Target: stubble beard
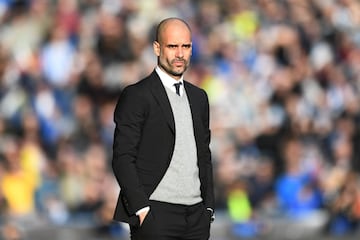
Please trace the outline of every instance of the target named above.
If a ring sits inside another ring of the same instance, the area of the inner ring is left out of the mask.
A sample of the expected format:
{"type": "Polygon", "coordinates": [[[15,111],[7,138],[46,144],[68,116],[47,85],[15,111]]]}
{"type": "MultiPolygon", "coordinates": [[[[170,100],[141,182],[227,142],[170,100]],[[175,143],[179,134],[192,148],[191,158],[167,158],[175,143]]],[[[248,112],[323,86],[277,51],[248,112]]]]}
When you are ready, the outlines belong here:
{"type": "Polygon", "coordinates": [[[186,70],[187,70],[189,64],[190,63],[184,60],[184,66],[180,69],[177,71],[171,66],[173,66],[172,63],[167,64],[169,65],[163,64],[160,60],[159,62],[159,66],[166,72],[170,75],[176,77],[181,77],[186,70]]]}

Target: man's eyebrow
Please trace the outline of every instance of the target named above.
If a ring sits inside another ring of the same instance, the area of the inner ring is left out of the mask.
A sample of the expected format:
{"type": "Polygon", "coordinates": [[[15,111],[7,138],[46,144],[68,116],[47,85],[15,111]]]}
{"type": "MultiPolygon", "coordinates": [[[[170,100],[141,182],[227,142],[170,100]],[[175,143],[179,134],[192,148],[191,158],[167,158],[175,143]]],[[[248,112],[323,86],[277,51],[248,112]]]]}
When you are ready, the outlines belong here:
{"type": "Polygon", "coordinates": [[[183,46],[188,47],[189,47],[193,44],[189,43],[187,44],[168,44],[165,46],[173,47],[182,46],[185,47],[183,46]]]}

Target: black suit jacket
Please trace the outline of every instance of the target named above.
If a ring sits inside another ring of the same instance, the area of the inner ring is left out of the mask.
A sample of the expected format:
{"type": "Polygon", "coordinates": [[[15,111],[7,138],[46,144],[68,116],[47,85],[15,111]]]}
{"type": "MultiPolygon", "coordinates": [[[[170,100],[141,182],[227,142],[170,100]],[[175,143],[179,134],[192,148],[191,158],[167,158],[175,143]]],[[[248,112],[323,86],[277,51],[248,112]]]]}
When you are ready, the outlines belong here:
{"type": "MultiPolygon", "coordinates": [[[[175,141],[175,125],[172,110],[164,87],[157,73],[153,71],[151,75],[133,85],[128,86],[122,91],[115,109],[114,118],[116,125],[114,136],[112,168],[121,189],[119,199],[115,211],[114,220],[132,223],[138,221],[135,211],[150,205],[149,197],[155,189],[166,172],[172,157],[175,141]]],[[[200,182],[201,182],[201,195],[206,207],[214,209],[213,180],[211,157],[209,146],[210,140],[209,117],[209,107],[207,95],[203,90],[185,81],[184,85],[190,105],[192,115],[197,152],[200,182]]]]}

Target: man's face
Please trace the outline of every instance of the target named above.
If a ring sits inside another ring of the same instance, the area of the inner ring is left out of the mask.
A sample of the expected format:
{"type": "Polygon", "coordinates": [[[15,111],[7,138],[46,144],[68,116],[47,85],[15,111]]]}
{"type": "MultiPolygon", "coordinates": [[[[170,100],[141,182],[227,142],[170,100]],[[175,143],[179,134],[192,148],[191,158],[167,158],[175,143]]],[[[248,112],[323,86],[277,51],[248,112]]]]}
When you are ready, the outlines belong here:
{"type": "Polygon", "coordinates": [[[158,63],[159,67],[169,74],[172,77],[176,79],[180,79],[180,78],[187,68],[189,66],[192,49],[191,34],[189,30],[186,26],[181,23],[169,23],[163,30],[160,35],[159,42],[155,41],[153,45],[155,54],[158,56],[158,63]]]}

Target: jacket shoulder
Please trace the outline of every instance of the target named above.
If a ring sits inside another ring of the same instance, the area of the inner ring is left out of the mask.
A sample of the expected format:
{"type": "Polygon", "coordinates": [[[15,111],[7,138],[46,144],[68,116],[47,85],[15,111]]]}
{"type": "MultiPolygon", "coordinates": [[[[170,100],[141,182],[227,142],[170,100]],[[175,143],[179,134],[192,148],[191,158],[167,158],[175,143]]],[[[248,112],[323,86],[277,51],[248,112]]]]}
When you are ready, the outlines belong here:
{"type": "Polygon", "coordinates": [[[152,74],[135,83],[128,85],[122,89],[122,90],[118,98],[117,104],[118,108],[119,106],[128,105],[134,106],[135,105],[142,105],[146,102],[148,102],[143,98],[147,98],[145,97],[148,96],[148,91],[150,84],[154,77],[153,74],[152,74]]]}
{"type": "Polygon", "coordinates": [[[187,90],[189,90],[193,93],[197,94],[204,95],[207,97],[207,94],[205,90],[187,81],[184,81],[184,84],[187,90]]]}
{"type": "Polygon", "coordinates": [[[155,76],[152,75],[154,74],[151,74],[147,76],[138,81],[137,82],[126,86],[123,90],[135,89],[139,89],[148,87],[150,83],[154,80],[155,76]]]}

